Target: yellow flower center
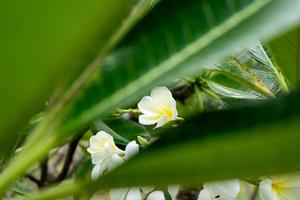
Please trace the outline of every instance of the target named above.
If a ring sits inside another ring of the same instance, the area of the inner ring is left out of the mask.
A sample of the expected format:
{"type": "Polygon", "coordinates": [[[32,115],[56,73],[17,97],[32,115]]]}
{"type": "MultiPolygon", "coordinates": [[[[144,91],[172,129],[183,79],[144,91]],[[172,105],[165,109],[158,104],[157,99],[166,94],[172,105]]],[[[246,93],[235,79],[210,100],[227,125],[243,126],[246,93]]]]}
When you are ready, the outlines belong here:
{"type": "Polygon", "coordinates": [[[168,119],[171,120],[172,118],[172,110],[171,109],[167,107],[163,107],[161,110],[160,114],[163,115],[167,115],[168,119]]]}
{"type": "Polygon", "coordinates": [[[279,181],[281,182],[276,182],[272,183],[272,189],[278,193],[278,194],[286,192],[285,191],[285,187],[284,186],[286,181],[279,181]]]}

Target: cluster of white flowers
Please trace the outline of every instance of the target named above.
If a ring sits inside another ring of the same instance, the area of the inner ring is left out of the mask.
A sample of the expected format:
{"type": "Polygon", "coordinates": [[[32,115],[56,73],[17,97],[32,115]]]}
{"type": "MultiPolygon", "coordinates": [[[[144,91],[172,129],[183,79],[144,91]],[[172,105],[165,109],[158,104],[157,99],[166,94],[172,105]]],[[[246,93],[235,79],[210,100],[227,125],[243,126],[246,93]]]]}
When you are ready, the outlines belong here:
{"type": "Polygon", "coordinates": [[[128,143],[124,151],[118,148],[115,144],[112,136],[102,130],[95,135],[90,138],[90,145],[87,151],[91,154],[92,162],[95,165],[92,171],[92,179],[95,179],[102,175],[105,171],[109,171],[113,169],[123,163],[131,157],[135,155],[139,151],[139,147],[137,143],[134,141],[128,143]]]}
{"type": "MultiPolygon", "coordinates": [[[[91,179],[96,179],[107,171],[111,170],[123,163],[140,151],[138,145],[134,140],[128,143],[124,151],[120,149],[116,146],[112,136],[102,130],[95,135],[90,138],[90,145],[87,150],[91,154],[92,162],[95,165],[92,171],[91,179]]],[[[176,107],[176,102],[171,93],[166,87],[157,87],[152,90],[150,96],[146,96],[138,103],[138,107],[142,115],[139,116],[139,123],[146,125],[152,125],[156,124],[156,128],[160,127],[173,120],[178,119],[178,113],[176,107]]],[[[259,195],[261,200],[300,200],[300,177],[292,177],[286,176],[284,177],[276,177],[263,179],[259,186],[259,195]]],[[[199,192],[198,200],[235,200],[240,192],[240,180],[227,180],[225,181],[213,182],[205,183],[202,190],[199,192]]],[[[146,194],[147,200],[166,200],[163,191],[155,190],[151,187],[145,188],[129,187],[127,188],[118,188],[110,191],[109,196],[111,200],[142,200],[142,193],[146,194]]],[[[168,191],[171,196],[172,200],[175,200],[180,186],[169,186],[168,191]]]]}

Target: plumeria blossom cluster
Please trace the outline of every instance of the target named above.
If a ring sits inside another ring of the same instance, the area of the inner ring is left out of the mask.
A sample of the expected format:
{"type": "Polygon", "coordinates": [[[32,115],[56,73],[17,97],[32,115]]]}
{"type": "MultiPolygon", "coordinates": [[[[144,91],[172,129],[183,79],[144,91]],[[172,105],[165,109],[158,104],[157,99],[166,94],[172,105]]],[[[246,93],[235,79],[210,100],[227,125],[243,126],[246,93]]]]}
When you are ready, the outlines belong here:
{"type": "MultiPolygon", "coordinates": [[[[98,177],[120,165],[139,152],[139,145],[134,141],[129,142],[124,151],[117,147],[112,136],[104,131],[100,131],[95,135],[90,138],[90,145],[87,150],[91,154],[92,162],[94,165],[91,176],[93,180],[98,178],[98,177]]],[[[168,88],[164,87],[157,87],[152,90],[150,96],[144,96],[138,104],[139,112],[142,113],[139,117],[139,123],[145,125],[156,125],[155,128],[158,128],[166,124],[171,121],[178,119],[178,113],[176,107],[176,102],[168,88]]],[[[260,200],[300,200],[300,176],[284,176],[280,177],[269,177],[262,180],[259,185],[259,194],[260,200]]],[[[203,187],[198,196],[198,200],[235,200],[240,192],[240,181],[235,179],[236,180],[229,180],[204,183],[203,187]]],[[[112,189],[109,193],[110,200],[141,200],[142,198],[148,200],[165,200],[164,192],[151,187],[129,187],[125,188],[120,188],[112,189]]],[[[173,200],[175,200],[180,186],[168,186],[168,192],[173,200]]]]}
{"type": "Polygon", "coordinates": [[[120,149],[116,146],[112,136],[102,130],[95,135],[90,138],[90,145],[87,151],[91,154],[92,162],[95,165],[92,171],[92,179],[95,179],[104,174],[104,172],[109,171],[120,165],[133,156],[139,151],[139,147],[137,143],[134,141],[128,143],[124,151],[120,149]]]}

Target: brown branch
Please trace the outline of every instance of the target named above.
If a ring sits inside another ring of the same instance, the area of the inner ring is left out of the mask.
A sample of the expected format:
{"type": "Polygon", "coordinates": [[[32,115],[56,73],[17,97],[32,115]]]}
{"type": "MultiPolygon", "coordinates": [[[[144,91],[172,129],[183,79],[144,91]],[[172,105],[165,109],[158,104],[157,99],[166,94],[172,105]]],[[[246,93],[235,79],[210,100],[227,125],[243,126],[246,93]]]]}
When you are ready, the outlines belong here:
{"type": "Polygon", "coordinates": [[[255,200],[258,194],[259,186],[255,186],[254,190],[252,194],[249,199],[250,200],[255,200]]]}
{"type": "Polygon", "coordinates": [[[39,186],[40,188],[45,186],[47,181],[48,175],[48,155],[43,162],[42,162],[40,166],[41,170],[40,182],[40,186],[39,186]]]}
{"type": "Polygon", "coordinates": [[[29,180],[33,182],[34,182],[39,188],[41,184],[39,179],[38,179],[32,175],[30,174],[26,174],[25,177],[29,179],[29,180]]]}
{"type": "Polygon", "coordinates": [[[53,183],[57,183],[60,182],[66,178],[68,174],[69,169],[73,161],[73,157],[76,150],[77,146],[79,142],[86,130],[83,131],[79,133],[81,134],[79,134],[70,142],[68,150],[63,167],[61,172],[53,183]]]}
{"type": "Polygon", "coordinates": [[[199,192],[199,188],[181,188],[176,196],[176,200],[197,200],[198,198],[199,192]]]}

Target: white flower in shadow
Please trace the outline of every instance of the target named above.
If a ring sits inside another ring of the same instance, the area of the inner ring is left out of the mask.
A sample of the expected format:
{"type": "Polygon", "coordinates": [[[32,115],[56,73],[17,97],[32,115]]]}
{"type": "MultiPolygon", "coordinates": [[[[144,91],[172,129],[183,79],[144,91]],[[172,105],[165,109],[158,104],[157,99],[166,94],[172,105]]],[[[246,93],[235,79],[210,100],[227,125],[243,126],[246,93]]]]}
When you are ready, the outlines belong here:
{"type": "Polygon", "coordinates": [[[235,200],[240,190],[240,184],[239,180],[225,180],[227,181],[222,181],[205,183],[202,190],[200,192],[198,198],[198,200],[235,200]]]}
{"type": "Polygon", "coordinates": [[[122,164],[133,156],[139,152],[139,148],[138,144],[134,141],[129,142],[126,147],[124,151],[120,150],[115,144],[112,137],[104,131],[100,131],[100,132],[96,134],[97,135],[91,137],[90,142],[90,147],[88,148],[88,152],[91,153],[93,165],[94,163],[95,165],[92,171],[91,176],[93,180],[97,179],[99,176],[103,175],[105,171],[110,171],[122,164]]]}

